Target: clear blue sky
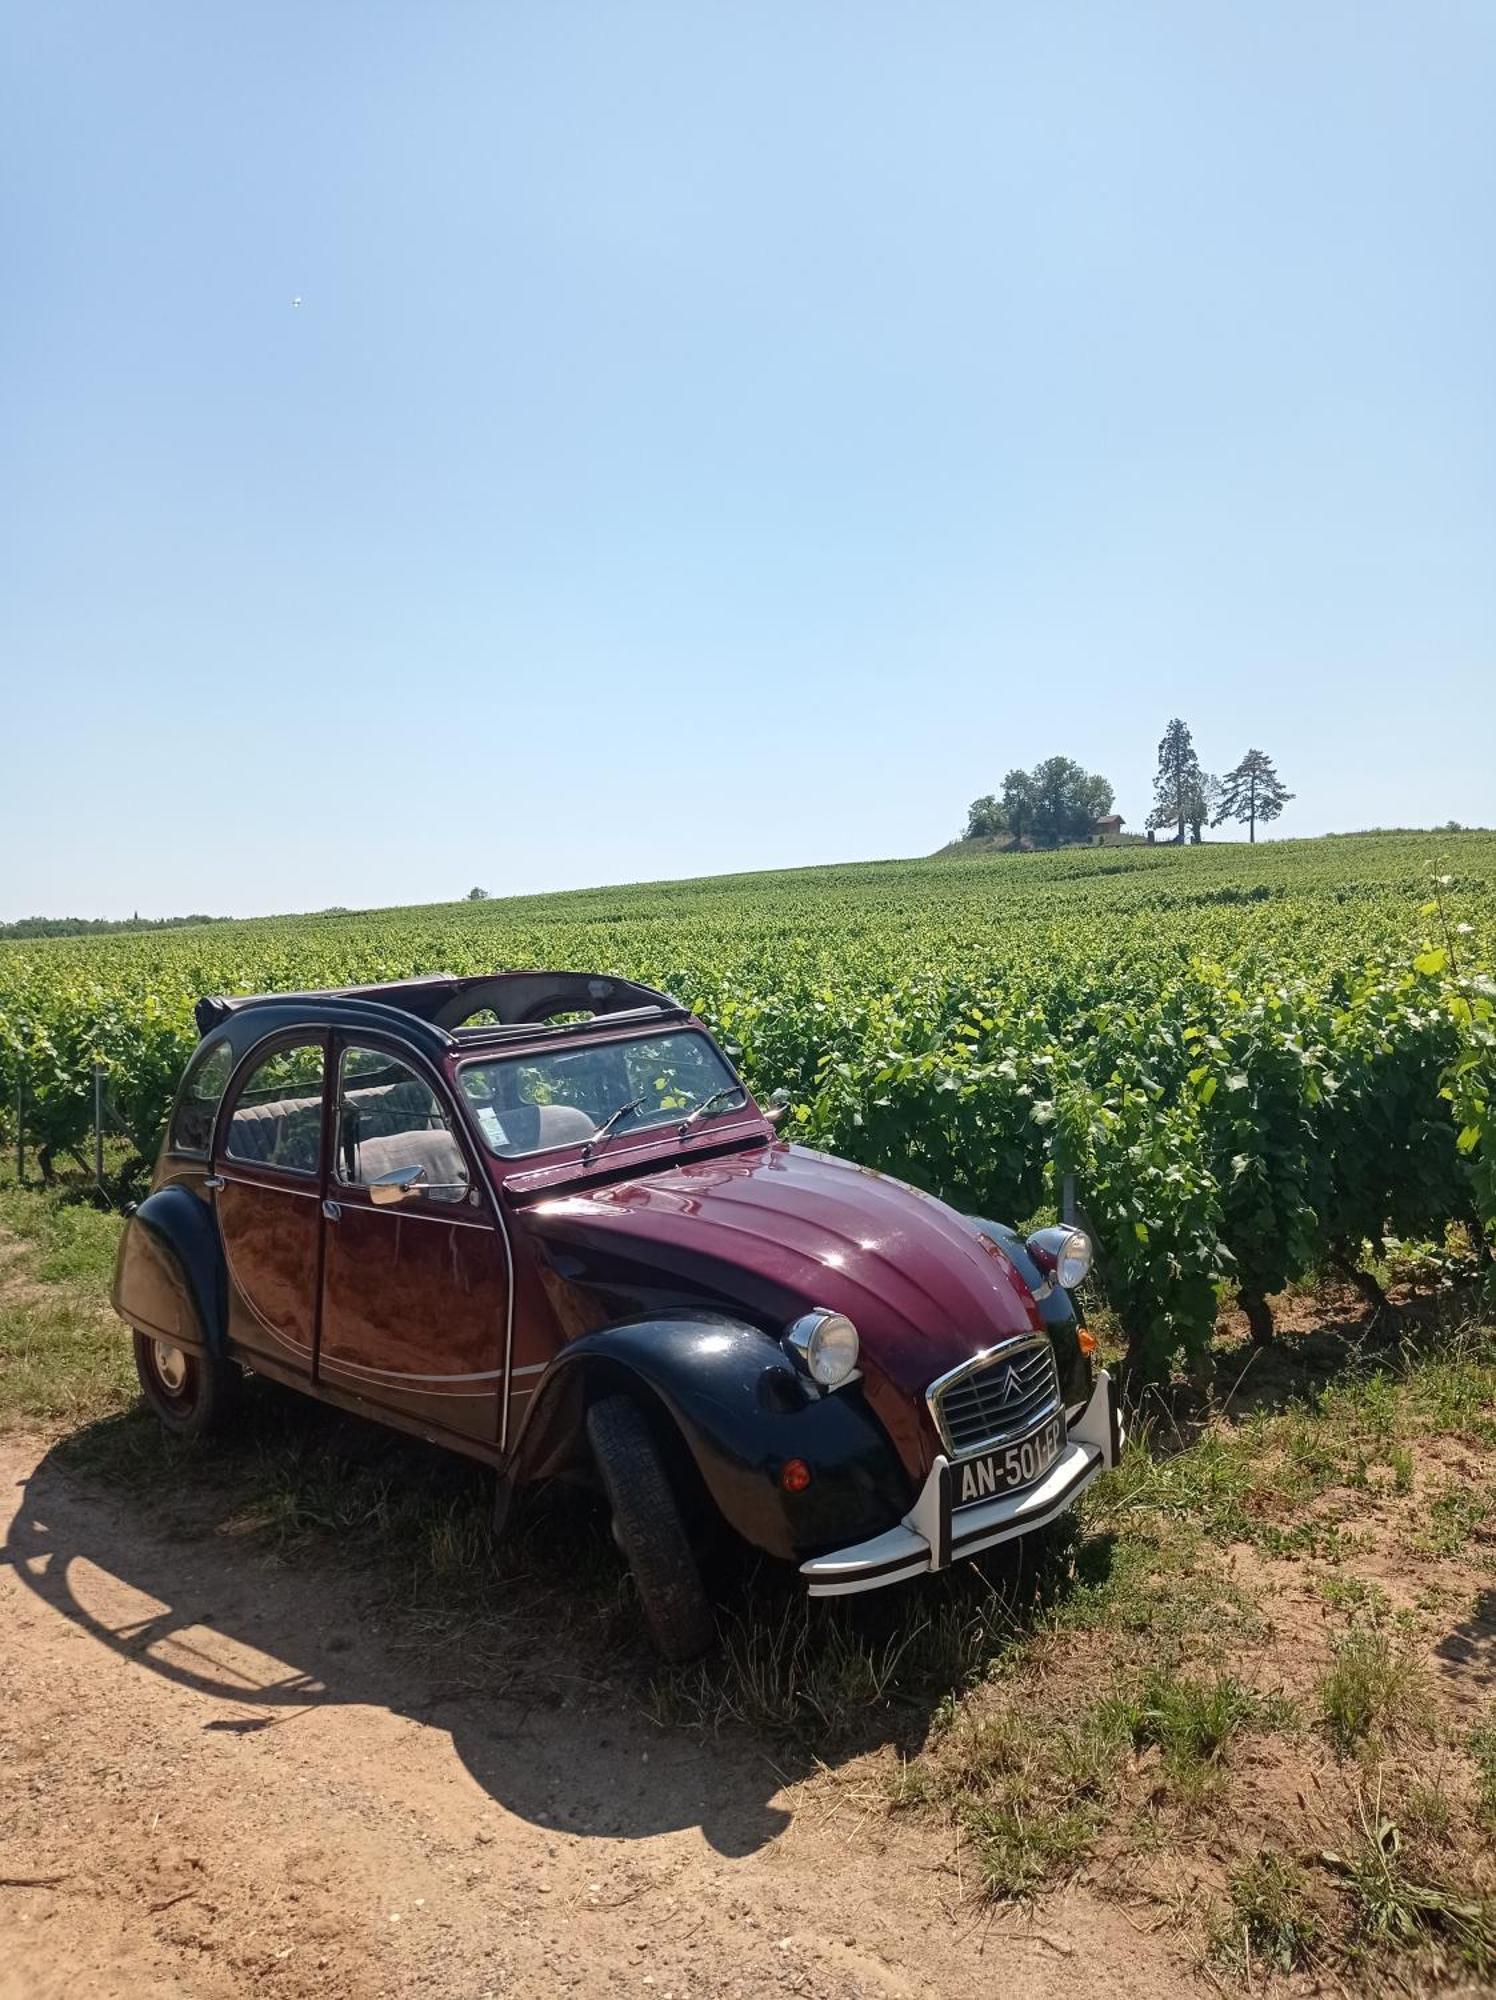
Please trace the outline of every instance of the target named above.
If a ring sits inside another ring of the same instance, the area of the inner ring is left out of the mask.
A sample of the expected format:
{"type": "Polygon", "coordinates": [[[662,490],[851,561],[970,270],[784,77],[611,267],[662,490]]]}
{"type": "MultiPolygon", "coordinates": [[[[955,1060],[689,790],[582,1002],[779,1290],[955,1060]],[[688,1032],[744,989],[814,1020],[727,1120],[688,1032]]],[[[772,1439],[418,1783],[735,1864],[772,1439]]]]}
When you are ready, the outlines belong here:
{"type": "Polygon", "coordinates": [[[0,916],[349,906],[933,850],[1008,767],[1061,750],[1104,772],[1139,825],[1162,726],[1182,713],[1210,769],[1266,747],[1298,795],[1279,831],[1496,817],[1496,18],[1490,0],[896,4],[157,4],[8,6],[0,83],[0,679],[0,916]]]}

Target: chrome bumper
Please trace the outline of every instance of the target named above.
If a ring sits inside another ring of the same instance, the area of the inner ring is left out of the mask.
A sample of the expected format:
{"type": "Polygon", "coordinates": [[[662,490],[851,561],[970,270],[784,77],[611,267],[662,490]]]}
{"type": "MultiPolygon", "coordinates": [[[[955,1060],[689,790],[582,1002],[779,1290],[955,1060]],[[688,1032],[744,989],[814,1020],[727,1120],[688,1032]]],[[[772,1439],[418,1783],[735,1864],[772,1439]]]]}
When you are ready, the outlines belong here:
{"type": "Polygon", "coordinates": [[[1115,1385],[1107,1370],[1099,1370],[1091,1398],[1069,1429],[1066,1447],[1042,1479],[1032,1486],[960,1508],[952,1508],[953,1465],[938,1455],[913,1507],[898,1526],[862,1543],[810,1559],[799,1566],[811,1596],[833,1596],[880,1588],[940,1568],[1048,1524],[1068,1509],[1099,1472],[1117,1463],[1124,1439],[1115,1385]]]}

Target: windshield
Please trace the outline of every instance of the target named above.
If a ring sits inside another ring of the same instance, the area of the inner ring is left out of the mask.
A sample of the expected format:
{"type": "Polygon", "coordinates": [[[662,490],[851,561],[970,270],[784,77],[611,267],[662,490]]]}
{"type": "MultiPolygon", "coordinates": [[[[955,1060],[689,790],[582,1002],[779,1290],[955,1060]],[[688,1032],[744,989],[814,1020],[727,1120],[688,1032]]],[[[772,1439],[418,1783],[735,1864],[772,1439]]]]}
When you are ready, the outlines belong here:
{"type": "Polygon", "coordinates": [[[708,1127],[713,1117],[741,1109],[748,1099],[727,1063],[707,1036],[693,1029],[476,1061],[460,1068],[461,1085],[482,1140],[494,1154],[508,1158],[594,1140],[611,1119],[611,1144],[618,1144],[642,1129],[681,1122],[697,1106],[723,1092],[692,1128],[698,1132],[708,1127]]]}

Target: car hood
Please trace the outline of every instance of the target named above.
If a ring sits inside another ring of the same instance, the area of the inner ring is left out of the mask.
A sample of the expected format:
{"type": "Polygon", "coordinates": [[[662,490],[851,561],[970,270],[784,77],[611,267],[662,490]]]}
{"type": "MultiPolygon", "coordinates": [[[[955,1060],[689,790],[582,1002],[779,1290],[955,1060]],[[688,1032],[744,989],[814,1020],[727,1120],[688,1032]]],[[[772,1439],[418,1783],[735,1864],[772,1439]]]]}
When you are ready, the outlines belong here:
{"type": "Polygon", "coordinates": [[[819,1305],[847,1313],[860,1331],[864,1371],[873,1367],[908,1397],[921,1399],[930,1381],[1005,1336],[1043,1328],[1031,1292],[998,1246],[949,1206],[884,1174],[777,1140],[731,1156],[684,1162],[633,1179],[567,1192],[526,1207],[523,1224],[542,1239],[553,1274],[569,1287],[591,1288],[642,1305],[710,1300],[776,1329],[800,1312],[819,1305]]]}

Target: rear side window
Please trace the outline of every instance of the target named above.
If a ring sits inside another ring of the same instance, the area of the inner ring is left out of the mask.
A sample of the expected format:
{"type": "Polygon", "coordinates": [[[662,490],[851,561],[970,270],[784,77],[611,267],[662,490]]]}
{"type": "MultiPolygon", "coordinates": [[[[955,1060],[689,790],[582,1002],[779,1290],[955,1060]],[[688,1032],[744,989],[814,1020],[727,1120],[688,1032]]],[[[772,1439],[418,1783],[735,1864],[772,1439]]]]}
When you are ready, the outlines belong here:
{"type": "Polygon", "coordinates": [[[190,1066],[182,1086],[171,1130],[170,1148],[173,1152],[208,1155],[215,1116],[233,1069],[233,1054],[228,1042],[221,1042],[197,1054],[190,1066]]]}
{"type": "Polygon", "coordinates": [[[316,1175],[320,1162],[324,1049],[321,1040],[281,1046],[263,1058],[250,1072],[231,1110],[225,1153],[230,1160],[261,1164],[294,1173],[316,1175]]]}

